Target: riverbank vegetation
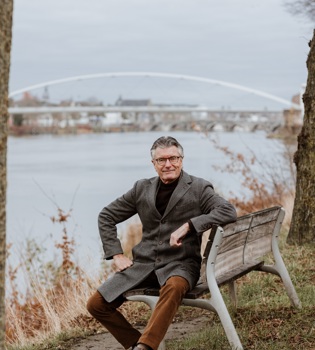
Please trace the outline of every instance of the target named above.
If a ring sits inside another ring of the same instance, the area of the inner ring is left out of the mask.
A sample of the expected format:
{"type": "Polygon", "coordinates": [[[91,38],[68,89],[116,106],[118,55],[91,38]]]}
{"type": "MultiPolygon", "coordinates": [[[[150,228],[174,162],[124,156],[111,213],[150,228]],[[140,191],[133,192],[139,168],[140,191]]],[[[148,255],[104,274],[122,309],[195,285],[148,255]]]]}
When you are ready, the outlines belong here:
{"type": "Polygon", "coordinates": [[[230,191],[229,200],[237,209],[239,216],[273,206],[279,205],[285,208],[286,214],[283,225],[287,230],[290,225],[293,207],[295,192],[296,173],[293,164],[293,153],[291,145],[284,145],[283,152],[278,160],[276,154],[272,162],[268,163],[268,159],[260,160],[252,150],[247,157],[240,153],[236,153],[229,148],[219,145],[215,139],[210,139],[216,149],[223,154],[228,161],[226,166],[221,167],[217,166],[215,168],[232,176],[238,175],[243,190],[241,194],[236,194],[230,191]],[[274,168],[275,162],[279,162],[279,167],[274,168]],[[280,165],[283,160],[284,164],[280,165]]]}
{"type": "MultiPolygon", "coordinates": [[[[238,281],[238,293],[239,301],[237,310],[233,310],[227,298],[228,292],[224,292],[234,322],[245,349],[315,349],[314,303],[315,295],[315,272],[314,268],[315,254],[312,246],[288,246],[286,241],[294,195],[290,181],[275,175],[271,169],[265,167],[266,172],[258,177],[255,171],[258,160],[253,156],[249,159],[217,145],[217,146],[230,160],[228,167],[221,170],[241,174],[243,186],[252,195],[241,198],[232,194],[230,200],[237,206],[239,215],[275,205],[282,204],[288,212],[287,219],[281,234],[281,252],[303,306],[301,310],[296,310],[290,306],[288,298],[278,278],[260,273],[251,273],[238,281]]],[[[45,258],[45,250],[33,241],[29,241],[21,255],[21,261],[17,266],[7,265],[7,281],[10,287],[6,302],[6,345],[8,350],[70,349],[76,339],[105,330],[86,312],[86,301],[104,279],[112,273],[111,267],[104,265],[99,267],[93,276],[77,263],[75,257],[75,241],[68,236],[67,223],[72,211],[65,213],[59,207],[57,213],[51,220],[61,228],[63,234],[61,242],[55,244],[56,258],[48,263],[45,258]],[[17,281],[17,274],[24,272],[27,282],[26,292],[22,294],[17,281]]],[[[204,329],[195,332],[182,339],[168,342],[167,346],[169,350],[229,349],[223,329],[216,315],[204,310],[199,310],[181,307],[175,320],[187,320],[205,314],[207,318],[204,329]]],[[[149,310],[143,303],[125,303],[121,311],[137,326],[144,325],[149,315],[149,310]]],[[[132,247],[141,237],[141,225],[135,222],[128,227],[123,243],[125,252],[130,256],[132,247]]],[[[8,255],[13,247],[8,246],[8,255]]]]}

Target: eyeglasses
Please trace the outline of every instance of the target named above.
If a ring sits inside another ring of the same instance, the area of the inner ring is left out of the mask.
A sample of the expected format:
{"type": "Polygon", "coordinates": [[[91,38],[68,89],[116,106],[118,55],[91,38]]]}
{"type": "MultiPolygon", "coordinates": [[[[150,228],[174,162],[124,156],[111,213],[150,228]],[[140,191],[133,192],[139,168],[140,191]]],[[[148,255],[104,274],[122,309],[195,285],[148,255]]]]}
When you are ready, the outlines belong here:
{"type": "Polygon", "coordinates": [[[171,156],[173,157],[165,158],[161,158],[155,159],[155,160],[159,166],[164,166],[166,163],[168,159],[172,165],[174,165],[178,163],[180,159],[184,158],[181,156],[171,156]]]}

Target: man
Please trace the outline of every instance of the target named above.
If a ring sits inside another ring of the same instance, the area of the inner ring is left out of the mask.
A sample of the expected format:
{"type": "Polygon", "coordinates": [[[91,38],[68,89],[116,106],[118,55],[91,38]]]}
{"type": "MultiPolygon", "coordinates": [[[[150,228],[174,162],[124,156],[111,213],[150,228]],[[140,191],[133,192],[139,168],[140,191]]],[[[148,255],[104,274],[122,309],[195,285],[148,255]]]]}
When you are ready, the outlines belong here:
{"type": "Polygon", "coordinates": [[[151,151],[152,162],[158,175],[157,177],[137,181],[132,189],[103,209],[99,216],[99,229],[106,259],[112,259],[118,272],[102,284],[88,302],[88,310],[126,349],[143,350],[156,350],[163,339],[185,294],[196,285],[199,278],[201,260],[200,247],[202,233],[210,228],[212,224],[225,224],[236,220],[236,212],[231,204],[214,192],[212,185],[206,180],[189,175],[183,171],[183,149],[176,139],[169,137],[161,137],[154,142],[151,151]],[[123,293],[136,287],[141,288],[148,286],[160,288],[159,300],[143,333],[133,328],[117,309],[125,301],[123,293]],[[132,249],[133,261],[124,255],[117,234],[116,225],[138,213],[143,226],[142,241],[132,249]]]}

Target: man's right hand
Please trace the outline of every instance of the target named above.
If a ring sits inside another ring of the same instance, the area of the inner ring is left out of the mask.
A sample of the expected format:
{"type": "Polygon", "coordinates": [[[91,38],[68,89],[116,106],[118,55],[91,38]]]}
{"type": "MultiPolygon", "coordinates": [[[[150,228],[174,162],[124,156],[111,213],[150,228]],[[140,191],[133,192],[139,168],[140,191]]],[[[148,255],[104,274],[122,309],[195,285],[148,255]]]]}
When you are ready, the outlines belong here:
{"type": "Polygon", "coordinates": [[[112,266],[115,272],[116,271],[122,271],[133,265],[133,262],[123,254],[118,254],[113,256],[113,261],[112,266]]]}

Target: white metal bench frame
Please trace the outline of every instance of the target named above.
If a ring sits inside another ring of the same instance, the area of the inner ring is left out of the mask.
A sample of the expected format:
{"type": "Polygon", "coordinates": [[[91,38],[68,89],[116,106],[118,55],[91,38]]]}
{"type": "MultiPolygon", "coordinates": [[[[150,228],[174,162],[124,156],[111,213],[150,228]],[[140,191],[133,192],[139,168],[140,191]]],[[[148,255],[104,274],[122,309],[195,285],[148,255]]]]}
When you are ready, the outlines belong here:
{"type": "MultiPolygon", "coordinates": [[[[203,257],[203,264],[206,264],[205,281],[186,295],[182,302],[183,305],[201,308],[215,312],[219,317],[230,345],[232,349],[242,350],[243,348],[219,288],[222,284],[228,284],[231,298],[236,307],[236,291],[235,280],[253,270],[257,270],[278,275],[282,280],[292,305],[301,309],[301,304],[279,251],[278,240],[281,227],[285,213],[284,209],[280,207],[274,207],[240,217],[233,223],[227,225],[223,228],[219,226],[212,228],[203,257]],[[261,258],[269,252],[274,256],[274,265],[265,265],[261,258]],[[210,292],[210,297],[205,299],[198,298],[210,292]]],[[[124,294],[127,300],[145,302],[153,311],[158,301],[158,289],[147,289],[145,290],[132,290],[124,294]]],[[[164,339],[159,346],[159,350],[166,350],[164,339]]]]}

